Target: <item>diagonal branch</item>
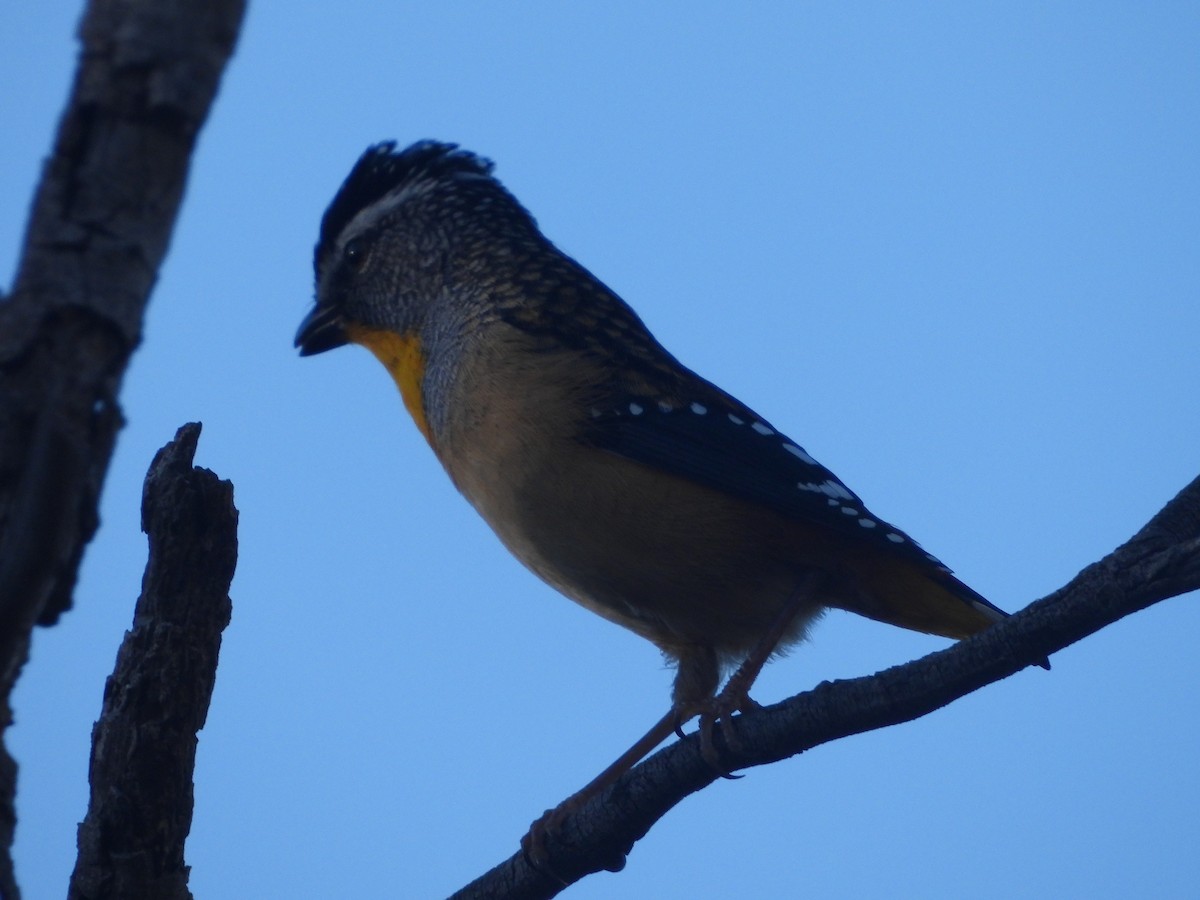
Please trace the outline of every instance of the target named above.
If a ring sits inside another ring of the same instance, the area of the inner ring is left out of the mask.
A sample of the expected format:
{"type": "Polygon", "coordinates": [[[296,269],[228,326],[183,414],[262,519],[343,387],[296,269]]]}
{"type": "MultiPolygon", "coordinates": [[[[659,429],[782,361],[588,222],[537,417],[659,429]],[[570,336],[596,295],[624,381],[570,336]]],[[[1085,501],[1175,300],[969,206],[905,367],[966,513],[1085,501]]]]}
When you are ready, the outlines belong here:
{"type": "MultiPolygon", "coordinates": [[[[776,762],[832,740],[916,719],[988,684],[996,682],[1133,613],[1162,600],[1200,588],[1200,481],[1198,477],[1124,545],[1077,575],[1069,584],[980,635],[915,661],[866,677],[827,683],[785,701],[736,719],[738,745],[723,748],[730,771],[776,762]]],[[[502,898],[528,900],[553,897],[571,884],[598,870],[619,870],[635,842],[682,799],[712,783],[718,777],[701,757],[698,740],[694,734],[656,753],[568,819],[546,845],[553,871],[536,871],[519,852],[459,891],[455,898],[502,898]]]]}

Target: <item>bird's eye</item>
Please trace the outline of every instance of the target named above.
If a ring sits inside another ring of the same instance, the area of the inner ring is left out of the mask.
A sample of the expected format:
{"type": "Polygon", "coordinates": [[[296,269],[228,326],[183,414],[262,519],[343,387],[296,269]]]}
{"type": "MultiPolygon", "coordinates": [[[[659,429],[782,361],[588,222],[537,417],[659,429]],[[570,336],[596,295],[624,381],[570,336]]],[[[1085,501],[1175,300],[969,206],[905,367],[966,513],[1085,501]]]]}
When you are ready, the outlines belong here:
{"type": "Polygon", "coordinates": [[[368,256],[368,248],[366,242],[360,238],[353,238],[346,243],[343,249],[343,258],[350,267],[356,271],[361,271],[365,263],[368,256]]]}

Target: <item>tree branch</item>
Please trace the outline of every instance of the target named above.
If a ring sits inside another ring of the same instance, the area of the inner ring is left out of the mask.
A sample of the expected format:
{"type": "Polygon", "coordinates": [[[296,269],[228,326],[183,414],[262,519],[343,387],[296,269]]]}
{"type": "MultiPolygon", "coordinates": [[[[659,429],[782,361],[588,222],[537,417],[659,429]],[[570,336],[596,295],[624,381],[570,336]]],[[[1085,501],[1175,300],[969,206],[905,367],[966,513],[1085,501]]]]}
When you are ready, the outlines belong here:
{"type": "Polygon", "coordinates": [[[145,481],[141,524],[149,539],[149,557],[132,625],[120,648],[114,671],[106,683],[103,710],[93,730],[89,810],[78,832],[79,857],[70,883],[69,900],[116,900],[150,896],[159,900],[191,900],[183,850],[193,814],[193,776],[198,730],[203,726],[215,681],[221,634],[231,617],[230,587],[237,556],[237,515],[231,483],[192,464],[201,428],[189,423],[156,455],[145,481]]]}
{"type": "MultiPolygon", "coordinates": [[[[96,529],[98,498],[123,418],[116,398],[130,356],[140,340],[144,311],[176,219],[197,134],[208,113],[243,19],[246,0],[91,0],[80,25],[81,51],[72,91],[34,199],[12,294],[0,297],[0,735],[12,721],[7,699],[27,655],[33,623],[51,624],[69,606],[81,556],[96,529]]],[[[16,765],[0,743],[0,897],[18,896],[9,851],[13,838],[16,765]]]]}
{"type": "MultiPolygon", "coordinates": [[[[975,637],[915,661],[866,677],[825,683],[785,701],[736,719],[736,743],[723,748],[729,771],[780,761],[832,740],[916,719],[988,684],[996,682],[1153,603],[1200,588],[1200,478],[1195,479],[1129,541],[1102,560],[1086,568],[1066,586],[975,637]]],[[[702,757],[694,734],[654,754],[569,818],[545,844],[551,860],[549,870],[536,870],[519,852],[455,894],[454,898],[525,900],[553,897],[575,881],[600,870],[619,870],[633,845],[673,806],[718,778],[702,757]]]]}

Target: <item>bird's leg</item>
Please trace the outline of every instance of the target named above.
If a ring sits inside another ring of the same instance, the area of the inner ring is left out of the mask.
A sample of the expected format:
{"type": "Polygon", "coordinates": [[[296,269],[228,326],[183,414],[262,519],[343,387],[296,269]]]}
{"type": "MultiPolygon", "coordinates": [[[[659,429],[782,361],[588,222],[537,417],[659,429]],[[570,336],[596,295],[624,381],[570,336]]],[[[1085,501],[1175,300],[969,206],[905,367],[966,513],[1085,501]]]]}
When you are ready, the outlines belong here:
{"type": "Polygon", "coordinates": [[[547,811],[531,825],[529,832],[522,838],[521,845],[526,856],[535,867],[543,868],[547,860],[545,845],[546,836],[557,829],[566,817],[580,809],[586,802],[614,783],[627,771],[635,765],[675,730],[679,715],[674,707],[615,761],[581,789],[554,808],[547,811]]]}
{"type": "Polygon", "coordinates": [[[732,726],[732,713],[745,713],[762,707],[749,696],[749,690],[772,654],[799,614],[805,609],[811,607],[815,578],[810,576],[801,582],[739,667],[716,696],[711,699],[700,712],[699,728],[701,736],[701,750],[705,759],[718,771],[725,771],[713,739],[715,726],[720,722],[725,742],[736,748],[740,743],[732,726]]]}
{"type": "MultiPolygon", "coordinates": [[[[536,868],[547,869],[546,836],[559,828],[566,817],[580,809],[589,800],[614,783],[685,722],[711,703],[718,683],[720,670],[716,651],[709,645],[688,645],[663,647],[665,653],[677,660],[677,669],[673,690],[672,708],[623,754],[584,787],[535,821],[520,842],[526,857],[536,868]]],[[[624,863],[614,860],[615,871],[624,863]]]]}

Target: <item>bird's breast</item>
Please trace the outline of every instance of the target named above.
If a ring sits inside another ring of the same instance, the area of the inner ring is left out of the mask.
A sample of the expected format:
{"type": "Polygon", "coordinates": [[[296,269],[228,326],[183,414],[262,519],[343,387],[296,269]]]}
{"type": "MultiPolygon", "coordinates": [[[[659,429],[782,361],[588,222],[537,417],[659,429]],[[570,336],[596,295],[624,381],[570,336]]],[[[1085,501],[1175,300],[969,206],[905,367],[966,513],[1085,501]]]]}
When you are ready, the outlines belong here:
{"type": "Polygon", "coordinates": [[[703,643],[733,657],[751,647],[792,595],[805,562],[795,554],[780,516],[685,479],[588,444],[583,435],[595,397],[588,394],[601,375],[576,355],[529,352],[516,334],[501,330],[447,367],[454,377],[439,379],[440,357],[429,362],[425,400],[433,426],[433,447],[454,482],[514,555],[545,581],[582,605],[648,638],[665,649],[703,643]]]}

